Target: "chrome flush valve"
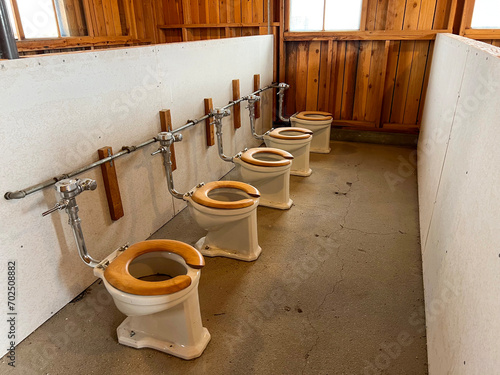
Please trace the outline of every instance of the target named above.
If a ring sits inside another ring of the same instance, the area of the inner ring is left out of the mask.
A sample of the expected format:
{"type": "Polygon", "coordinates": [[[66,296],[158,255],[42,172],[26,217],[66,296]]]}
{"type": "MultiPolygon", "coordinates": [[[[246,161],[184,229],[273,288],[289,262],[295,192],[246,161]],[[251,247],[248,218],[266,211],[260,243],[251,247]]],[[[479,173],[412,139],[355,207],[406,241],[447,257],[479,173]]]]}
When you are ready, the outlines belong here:
{"type": "Polygon", "coordinates": [[[255,103],[261,100],[261,99],[259,96],[255,95],[250,95],[247,97],[248,105],[246,108],[249,109],[249,114],[251,117],[255,117],[255,103]]]}
{"type": "Polygon", "coordinates": [[[84,191],[87,190],[95,190],[97,187],[97,182],[94,180],[86,178],[87,179],[64,179],[59,181],[55,184],[55,188],[63,199],[59,202],[52,208],[42,214],[42,216],[46,216],[56,211],[65,209],[70,206],[77,205],[74,202],[74,198],[84,191]]]}
{"type": "Polygon", "coordinates": [[[183,140],[183,138],[182,134],[173,134],[170,132],[160,132],[156,138],[156,139],[160,141],[160,143],[161,147],[156,151],[151,154],[153,156],[159,153],[163,153],[166,152],[169,147],[175,142],[179,142],[183,140]]]}
{"type": "Polygon", "coordinates": [[[283,93],[283,91],[289,89],[290,86],[288,84],[284,83],[279,83],[278,85],[279,93],[283,93]]]}
{"type": "Polygon", "coordinates": [[[225,117],[230,116],[231,113],[229,109],[225,108],[226,109],[220,108],[214,108],[211,112],[211,113],[216,120],[221,120],[225,117]]]}
{"type": "Polygon", "coordinates": [[[215,108],[211,111],[211,113],[214,117],[214,121],[213,123],[216,127],[218,132],[220,133],[222,132],[221,127],[222,129],[222,119],[225,117],[230,116],[231,113],[229,109],[215,108]]]}

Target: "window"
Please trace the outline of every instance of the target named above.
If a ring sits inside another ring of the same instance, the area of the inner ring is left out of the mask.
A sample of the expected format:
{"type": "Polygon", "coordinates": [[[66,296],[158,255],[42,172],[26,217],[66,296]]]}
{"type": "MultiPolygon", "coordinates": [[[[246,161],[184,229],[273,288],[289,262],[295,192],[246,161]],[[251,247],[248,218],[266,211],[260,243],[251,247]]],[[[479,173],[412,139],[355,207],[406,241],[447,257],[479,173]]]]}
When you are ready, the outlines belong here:
{"type": "MultiPolygon", "coordinates": [[[[16,39],[21,40],[25,39],[48,38],[52,38],[76,36],[88,36],[86,16],[83,4],[83,0],[6,0],[8,13],[16,39]]],[[[118,6],[123,2],[119,1],[118,6]]]]}
{"type": "Polygon", "coordinates": [[[475,0],[475,2],[471,26],[471,28],[476,29],[500,29],[500,0],[475,0]]]}
{"type": "Polygon", "coordinates": [[[360,25],[363,0],[290,0],[290,31],[343,31],[360,30],[360,25]]]}
{"type": "Polygon", "coordinates": [[[43,38],[58,37],[58,30],[54,7],[51,0],[17,0],[17,4],[25,37],[29,39],[32,38],[43,38]]]}

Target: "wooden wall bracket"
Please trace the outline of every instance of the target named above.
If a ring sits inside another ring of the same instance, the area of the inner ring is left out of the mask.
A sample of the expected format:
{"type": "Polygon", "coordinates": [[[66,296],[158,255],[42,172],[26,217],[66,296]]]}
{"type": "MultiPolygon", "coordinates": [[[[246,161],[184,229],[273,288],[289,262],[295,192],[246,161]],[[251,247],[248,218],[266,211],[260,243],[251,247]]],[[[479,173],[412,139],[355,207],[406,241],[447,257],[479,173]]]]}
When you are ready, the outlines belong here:
{"type": "MultiPolygon", "coordinates": [[[[161,130],[163,132],[167,132],[172,130],[172,125],[171,114],[169,109],[165,110],[163,110],[159,111],[161,130]]],[[[171,154],[172,170],[173,171],[177,169],[176,162],[174,143],[170,147],[171,154]]]]}
{"type": "MultiPolygon", "coordinates": [[[[123,208],[115,166],[117,161],[111,161],[101,165],[101,169],[102,173],[111,219],[115,221],[119,219],[124,216],[123,208]]],[[[104,147],[97,150],[100,160],[112,155],[113,155],[111,147],[104,147]]]]}
{"type": "MultiPolygon", "coordinates": [[[[241,103],[237,103],[233,108],[233,116],[234,128],[237,129],[241,127],[241,103]]],[[[240,97],[240,86],[239,79],[236,79],[232,81],[232,85],[233,101],[237,101],[240,97]]]]}
{"type": "MultiPolygon", "coordinates": [[[[213,146],[215,143],[214,127],[211,123],[211,118],[205,119],[206,123],[206,130],[207,146],[213,146]]],[[[212,98],[206,98],[204,99],[205,109],[205,115],[210,114],[213,108],[213,105],[212,98]]]]}
{"type": "MultiPolygon", "coordinates": [[[[255,74],[254,77],[254,91],[256,91],[260,89],[260,74],[255,74]]],[[[261,114],[261,105],[260,101],[259,101],[255,103],[255,117],[256,119],[260,118],[261,114]]]]}

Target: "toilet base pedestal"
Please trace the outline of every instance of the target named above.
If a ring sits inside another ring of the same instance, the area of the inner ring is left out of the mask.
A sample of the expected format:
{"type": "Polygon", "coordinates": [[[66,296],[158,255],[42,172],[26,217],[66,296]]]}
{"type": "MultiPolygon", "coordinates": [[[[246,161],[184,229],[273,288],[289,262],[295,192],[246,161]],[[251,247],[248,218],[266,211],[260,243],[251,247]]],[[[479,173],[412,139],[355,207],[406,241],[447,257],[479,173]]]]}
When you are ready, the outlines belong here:
{"type": "Polygon", "coordinates": [[[311,147],[310,150],[311,153],[315,153],[328,154],[331,152],[331,148],[315,148],[311,147]]]}
{"type": "Polygon", "coordinates": [[[309,171],[295,171],[291,170],[290,174],[295,176],[306,177],[310,176],[312,173],[312,169],[307,170],[309,171]]]}
{"type": "Polygon", "coordinates": [[[241,254],[236,252],[232,252],[228,250],[219,248],[212,245],[205,245],[206,236],[201,238],[201,239],[197,241],[194,247],[199,251],[205,256],[212,257],[216,257],[220,256],[239,260],[248,261],[253,261],[257,259],[260,255],[262,250],[260,246],[254,251],[248,254],[241,254]]]}
{"type": "Polygon", "coordinates": [[[270,201],[266,200],[261,197],[259,201],[259,206],[261,206],[278,209],[285,210],[287,210],[291,208],[293,204],[293,202],[290,198],[287,203],[278,203],[274,201],[270,201]]]}
{"type": "Polygon", "coordinates": [[[202,337],[194,346],[185,346],[159,339],[138,330],[134,329],[133,321],[132,317],[127,317],[120,325],[117,329],[118,340],[120,344],[132,347],[137,349],[146,348],[150,348],[187,360],[193,359],[199,357],[203,353],[209,342],[211,337],[209,331],[203,327],[202,337]]]}

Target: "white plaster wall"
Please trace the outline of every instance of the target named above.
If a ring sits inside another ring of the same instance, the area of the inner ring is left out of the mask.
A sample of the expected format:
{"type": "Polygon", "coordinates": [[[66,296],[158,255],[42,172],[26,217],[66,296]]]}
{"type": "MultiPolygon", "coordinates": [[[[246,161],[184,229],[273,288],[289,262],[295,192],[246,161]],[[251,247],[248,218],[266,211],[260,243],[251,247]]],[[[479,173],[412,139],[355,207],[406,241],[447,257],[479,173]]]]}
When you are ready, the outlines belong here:
{"type": "MultiPolygon", "coordinates": [[[[182,126],[187,120],[204,116],[203,98],[212,96],[215,107],[225,105],[232,99],[232,79],[240,79],[241,96],[253,92],[253,74],[260,74],[262,86],[272,83],[273,36],[249,37],[33,57],[12,61],[0,61],[0,193],[24,188],[97,160],[97,148],[112,146],[115,153],[125,145],[135,145],[155,136],[160,130],[158,111],[171,108],[174,128],[182,126]]],[[[23,339],[94,281],[92,270],[79,259],[66,214],[61,211],[43,219],[40,214],[58,201],[54,190],[50,188],[19,200],[7,201],[0,198],[0,285],[6,286],[7,260],[17,260],[18,311],[17,343],[23,339]]],[[[90,254],[99,260],[126,242],[132,243],[143,240],[159,228],[185,205],[168,194],[161,156],[151,157],[150,153],[159,147],[154,144],[116,161],[118,175],[125,216],[116,222],[110,220],[100,169],[95,169],[78,176],[96,179],[99,187],[95,192],[86,192],[78,197],[83,228],[90,254]]],[[[204,123],[183,132],[184,141],[175,145],[178,169],[174,173],[176,187],[183,193],[199,182],[217,180],[233,167],[219,159],[216,146],[206,148],[204,123]]],[[[227,154],[233,154],[245,147],[253,147],[259,143],[250,136],[248,111],[242,108],[242,128],[234,131],[231,118],[226,118],[224,124],[224,138],[227,154]]],[[[262,118],[257,123],[258,130],[271,128],[272,94],[269,90],[263,97],[262,118]]],[[[2,311],[6,317],[6,287],[1,287],[2,311]]],[[[3,353],[8,349],[6,334],[1,338],[3,353]]],[[[1,319],[0,332],[7,332],[6,319],[1,319]]]]}
{"type": "Polygon", "coordinates": [[[436,44],[419,148],[419,196],[420,206],[429,367],[430,374],[497,374],[500,367],[500,247],[500,208],[500,172],[498,167],[500,160],[500,115],[500,49],[455,36],[439,36],[436,44]]]}

